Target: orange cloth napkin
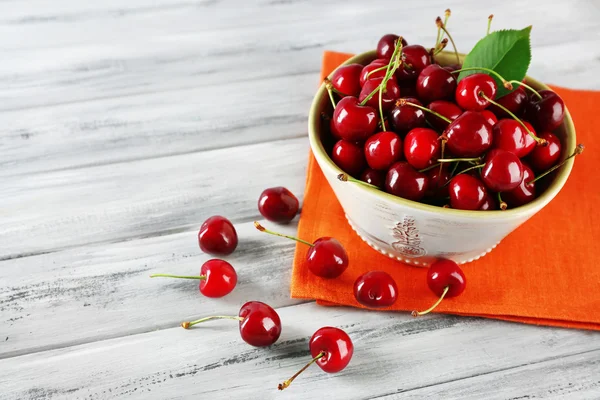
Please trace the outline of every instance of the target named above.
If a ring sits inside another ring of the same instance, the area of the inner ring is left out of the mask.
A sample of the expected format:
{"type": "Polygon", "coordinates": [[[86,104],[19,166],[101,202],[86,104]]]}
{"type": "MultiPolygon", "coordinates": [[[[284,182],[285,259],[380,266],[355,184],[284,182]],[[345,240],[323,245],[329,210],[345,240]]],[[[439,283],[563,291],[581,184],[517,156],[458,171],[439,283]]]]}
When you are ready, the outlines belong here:
{"type": "MultiPolygon", "coordinates": [[[[569,108],[576,126],[578,142],[586,145],[586,152],[577,158],[570,179],[556,198],[540,212],[502,241],[498,247],[480,260],[461,266],[467,277],[467,289],[458,297],[444,300],[436,310],[438,312],[491,318],[543,325],[600,330],[600,212],[600,175],[598,171],[600,159],[600,135],[597,128],[597,109],[600,104],[600,92],[585,91],[555,88],[569,108]]],[[[399,298],[390,310],[405,311],[426,309],[438,299],[426,285],[426,269],[402,264],[378,253],[361,240],[348,225],[341,207],[311,153],[308,164],[307,181],[298,233],[299,237],[311,241],[323,236],[335,236],[346,248],[350,261],[348,269],[337,279],[327,280],[316,277],[309,272],[305,264],[307,248],[301,244],[297,245],[293,266],[291,293],[293,298],[315,299],[321,305],[344,305],[360,307],[353,295],[353,283],[358,276],[369,270],[383,270],[393,276],[399,288],[399,298]]],[[[352,55],[326,52],[323,61],[321,80],[352,55]]]]}

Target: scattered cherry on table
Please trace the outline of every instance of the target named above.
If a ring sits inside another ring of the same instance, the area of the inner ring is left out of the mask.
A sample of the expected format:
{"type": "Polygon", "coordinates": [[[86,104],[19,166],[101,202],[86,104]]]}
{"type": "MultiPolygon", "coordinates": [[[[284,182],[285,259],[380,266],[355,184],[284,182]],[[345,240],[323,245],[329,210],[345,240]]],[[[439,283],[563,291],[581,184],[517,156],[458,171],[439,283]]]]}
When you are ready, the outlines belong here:
{"type": "Polygon", "coordinates": [[[459,296],[465,290],[466,284],[466,278],[464,273],[460,267],[454,261],[446,259],[440,259],[431,264],[427,272],[427,282],[428,286],[433,293],[440,297],[432,307],[424,311],[413,311],[412,314],[415,317],[423,315],[432,311],[441,303],[444,298],[449,298],[459,296]]]}
{"type": "Polygon", "coordinates": [[[237,233],[232,223],[227,218],[220,216],[212,216],[203,223],[198,234],[199,245],[202,251],[209,254],[218,255],[229,255],[234,251],[238,243],[237,233]]]}
{"type": "Polygon", "coordinates": [[[272,222],[287,223],[291,221],[296,215],[299,209],[299,201],[295,195],[285,187],[272,187],[264,190],[261,194],[258,201],[258,207],[259,211],[263,217],[272,222]]]}
{"type": "Polygon", "coordinates": [[[383,271],[370,271],[363,274],[357,278],[354,284],[354,295],[356,300],[363,305],[372,308],[388,307],[392,305],[396,302],[398,295],[398,288],[394,279],[387,273],[383,271]]]}

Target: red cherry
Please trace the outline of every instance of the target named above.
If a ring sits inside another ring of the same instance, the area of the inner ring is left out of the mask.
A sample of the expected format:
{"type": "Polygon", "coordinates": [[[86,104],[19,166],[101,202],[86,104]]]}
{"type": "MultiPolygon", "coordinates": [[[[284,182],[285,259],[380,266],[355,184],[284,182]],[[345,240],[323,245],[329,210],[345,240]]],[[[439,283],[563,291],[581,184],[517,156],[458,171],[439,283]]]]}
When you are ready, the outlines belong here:
{"type": "Polygon", "coordinates": [[[387,66],[389,61],[381,59],[377,59],[372,62],[366,66],[364,66],[361,72],[359,81],[361,88],[368,80],[376,78],[384,78],[386,74],[386,69],[382,69],[379,71],[371,73],[373,71],[379,69],[384,66],[387,66]]]}
{"type": "Polygon", "coordinates": [[[371,136],[365,143],[364,150],[366,161],[370,168],[377,170],[385,170],[389,169],[391,165],[402,158],[402,142],[399,136],[392,132],[384,131],[371,136]]]}
{"type": "Polygon", "coordinates": [[[535,178],[533,171],[529,166],[523,163],[523,180],[517,187],[509,191],[502,193],[502,199],[506,202],[509,207],[514,208],[529,203],[536,198],[535,182],[529,184],[527,183],[535,178]]]}
{"type": "Polygon", "coordinates": [[[264,190],[260,196],[258,202],[258,209],[262,216],[271,221],[276,222],[281,222],[286,223],[291,221],[296,215],[299,209],[299,202],[296,196],[286,188],[282,187],[272,187],[264,190]]]}
{"type": "Polygon", "coordinates": [[[438,199],[445,198],[449,196],[449,190],[448,183],[450,179],[450,173],[447,165],[443,165],[440,172],[440,167],[433,168],[426,172],[428,179],[428,187],[426,193],[426,197],[434,199],[438,199]]]}
{"type": "Polygon", "coordinates": [[[486,187],[496,192],[502,192],[511,190],[519,186],[523,179],[523,167],[518,157],[513,153],[500,149],[493,149],[486,155],[486,162],[481,172],[481,177],[486,187]]]}
{"type": "Polygon", "coordinates": [[[361,90],[360,77],[363,69],[363,65],[357,64],[351,64],[342,66],[335,70],[330,81],[335,89],[344,94],[350,96],[358,96],[361,90]]]}
{"type": "MultiPolygon", "coordinates": [[[[525,132],[524,138],[525,144],[525,148],[523,152],[522,152],[520,156],[521,158],[526,156],[532,152],[533,150],[537,145],[537,143],[533,137],[527,132],[525,132]]],[[[524,124],[533,135],[537,136],[537,134],[535,130],[532,125],[528,122],[526,121],[522,121],[524,124]]]]}
{"type": "Polygon", "coordinates": [[[163,277],[185,279],[200,279],[199,289],[201,293],[207,297],[214,298],[222,297],[230,293],[235,287],[237,283],[237,275],[235,270],[227,261],[216,259],[212,259],[207,261],[202,265],[199,276],[186,276],[166,274],[154,274],[150,275],[151,278],[158,277],[163,277]]]}
{"type": "Polygon", "coordinates": [[[455,77],[448,71],[435,63],[424,68],[418,76],[416,87],[419,98],[424,102],[428,103],[437,100],[443,100],[452,99],[456,90],[457,85],[455,77]]]}
{"type": "MultiPolygon", "coordinates": [[[[431,110],[453,121],[463,114],[463,110],[456,105],[456,104],[449,101],[442,100],[438,100],[430,103],[427,107],[431,110]]],[[[448,122],[441,119],[431,113],[427,113],[426,117],[427,121],[437,129],[441,131],[445,130],[449,124],[448,122]]]]}
{"type": "Polygon", "coordinates": [[[403,64],[395,73],[399,80],[416,79],[423,69],[427,66],[431,64],[430,56],[428,50],[422,46],[418,45],[409,45],[402,48],[402,58],[403,64]]]}
{"type": "Polygon", "coordinates": [[[482,211],[487,211],[498,210],[498,205],[496,199],[489,193],[488,193],[485,199],[483,205],[478,209],[482,211]]]}
{"type": "Polygon", "coordinates": [[[198,235],[198,239],[200,248],[203,252],[215,255],[229,255],[234,251],[238,243],[237,233],[232,223],[224,217],[220,216],[214,216],[207,219],[202,225],[198,235]]]}
{"type": "Polygon", "coordinates": [[[561,153],[561,144],[559,138],[548,132],[544,132],[538,136],[547,141],[547,146],[536,146],[531,152],[527,158],[527,162],[535,171],[540,172],[544,171],[556,164],[560,157],[561,153]]]}
{"type": "Polygon", "coordinates": [[[447,148],[454,154],[460,157],[477,157],[481,155],[490,148],[492,141],[492,127],[481,113],[472,111],[466,111],[450,124],[446,129],[443,136],[447,137],[447,148]]]}
{"type": "Polygon", "coordinates": [[[331,157],[335,164],[347,173],[353,176],[358,176],[366,167],[365,155],[363,151],[363,147],[353,142],[349,142],[344,140],[339,140],[334,146],[331,157]]]}
{"type": "Polygon", "coordinates": [[[396,301],[398,293],[398,289],[394,280],[390,275],[383,271],[370,271],[358,277],[354,284],[354,295],[357,301],[361,304],[368,307],[374,308],[391,306],[396,301]]]}
{"type": "Polygon", "coordinates": [[[440,143],[439,136],[434,130],[427,128],[415,128],[409,132],[405,138],[404,145],[404,155],[408,163],[417,170],[423,169],[433,164],[440,157],[440,143]]]}
{"type": "Polygon", "coordinates": [[[385,172],[368,168],[363,171],[360,177],[360,180],[375,186],[379,188],[383,188],[385,184],[385,172]]]}
{"type": "MultiPolygon", "coordinates": [[[[512,119],[501,119],[493,128],[493,147],[496,149],[501,149],[512,153],[516,155],[520,158],[524,156],[526,151],[526,136],[530,136],[529,135],[518,121],[512,119]]],[[[535,146],[535,140],[531,139],[534,144],[535,146]]]]}
{"type": "Polygon", "coordinates": [[[406,162],[396,162],[388,171],[386,177],[386,182],[385,186],[388,193],[404,198],[415,201],[419,201],[424,197],[428,184],[427,175],[416,170],[406,162]]]}
{"type": "Polygon", "coordinates": [[[331,136],[337,140],[343,139],[342,138],[337,131],[336,126],[335,128],[334,120],[332,119],[329,120],[329,125],[331,136]]]}
{"type": "Polygon", "coordinates": [[[560,96],[551,90],[541,90],[538,92],[542,97],[541,101],[537,96],[532,96],[526,107],[526,117],[538,131],[553,131],[561,125],[564,119],[565,111],[565,107],[564,102],[560,96]]]}
{"type": "Polygon", "coordinates": [[[377,128],[378,119],[376,110],[368,106],[361,106],[357,98],[349,96],[339,100],[333,114],[333,119],[336,131],[341,138],[348,141],[363,141],[373,134],[377,128]]]}
{"type": "Polygon", "coordinates": [[[416,316],[429,313],[439,305],[444,298],[449,298],[458,296],[466,289],[466,279],[465,275],[459,266],[453,261],[445,259],[441,259],[433,263],[429,268],[427,274],[427,282],[428,286],[433,293],[440,297],[434,305],[426,311],[420,312],[413,311],[412,315],[416,316]]]}
{"type": "Polygon", "coordinates": [[[481,113],[486,119],[491,126],[494,126],[498,121],[498,120],[495,114],[488,110],[485,110],[481,111],[481,113]]]}
{"type": "MultiPolygon", "coordinates": [[[[510,111],[518,117],[523,113],[526,103],[527,99],[527,95],[524,88],[520,85],[517,89],[502,97],[496,100],[496,102],[508,109],[510,111]]],[[[489,110],[496,115],[498,119],[503,118],[511,118],[511,116],[502,109],[494,104],[490,104],[489,110]]]]}
{"type": "MultiPolygon", "coordinates": [[[[400,36],[393,34],[386,34],[380,39],[377,45],[377,55],[378,59],[383,59],[390,60],[396,47],[396,43],[400,36]]],[[[402,45],[407,47],[407,42],[402,37],[402,45]]]]}
{"type": "Polygon", "coordinates": [[[488,107],[490,103],[484,97],[480,96],[480,92],[482,92],[491,99],[494,100],[497,90],[497,86],[495,80],[489,75],[482,73],[477,73],[468,76],[459,81],[456,90],[455,96],[457,104],[463,109],[473,111],[480,111],[488,107]]]}
{"type": "Polygon", "coordinates": [[[482,182],[476,177],[466,174],[459,174],[452,178],[449,184],[450,206],[455,209],[470,210],[478,210],[484,203],[488,192],[482,182]]]}
{"type": "Polygon", "coordinates": [[[281,333],[281,323],[280,318],[275,310],[271,307],[264,303],[256,301],[251,301],[244,304],[240,309],[238,316],[212,316],[189,322],[184,322],[180,325],[186,329],[202,322],[214,319],[235,319],[239,321],[239,328],[242,339],[247,343],[256,347],[265,347],[274,344],[278,339],[281,333]]]}
{"type": "MultiPolygon", "coordinates": [[[[396,99],[400,98],[400,89],[394,80],[391,79],[386,82],[386,87],[382,96],[382,107],[385,113],[389,110],[394,107],[396,99]]],[[[359,96],[359,102],[361,102],[379,86],[382,82],[383,78],[375,78],[367,80],[364,85],[359,96]]],[[[377,94],[371,97],[366,103],[366,105],[379,110],[379,92],[377,94]]]]}
{"type": "MultiPolygon", "coordinates": [[[[425,125],[425,112],[422,110],[407,104],[401,105],[397,104],[390,112],[389,120],[394,131],[400,134],[404,134],[413,129],[425,125]]],[[[412,103],[422,106],[422,104],[415,98],[405,98],[404,99],[412,103]]]]}

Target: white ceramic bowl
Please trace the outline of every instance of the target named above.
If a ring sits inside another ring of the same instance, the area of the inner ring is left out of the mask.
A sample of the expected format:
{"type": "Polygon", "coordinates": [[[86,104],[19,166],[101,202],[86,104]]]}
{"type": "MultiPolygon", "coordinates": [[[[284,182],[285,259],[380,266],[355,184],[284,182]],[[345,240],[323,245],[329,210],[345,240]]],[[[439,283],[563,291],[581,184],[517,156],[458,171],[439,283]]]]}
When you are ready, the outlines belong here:
{"type": "MultiPolygon", "coordinates": [[[[573,158],[554,173],[552,181],[539,197],[527,205],[504,211],[467,211],[441,208],[404,199],[360,184],[338,181],[337,176],[344,172],[335,165],[326,152],[321,141],[321,134],[327,134],[320,115],[323,111],[331,115],[331,104],[323,84],[314,98],[309,115],[309,134],[311,149],[321,169],[343,208],[350,225],[362,239],[378,252],[403,262],[418,266],[427,266],[437,258],[449,258],[461,264],[476,260],[488,253],[505,237],[539,211],[554,198],[566,182],[573,165],[573,158]]],[[[575,131],[571,117],[567,109],[563,125],[554,132],[560,139],[563,146],[563,158],[574,151],[576,144],[575,131]]],[[[365,65],[376,57],[375,50],[352,57],[344,64],[357,63],[365,65]]],[[[435,58],[442,64],[451,64],[454,59],[454,54],[442,53],[435,58]]],[[[527,82],[536,89],[549,89],[545,85],[527,76],[527,82]]]]}

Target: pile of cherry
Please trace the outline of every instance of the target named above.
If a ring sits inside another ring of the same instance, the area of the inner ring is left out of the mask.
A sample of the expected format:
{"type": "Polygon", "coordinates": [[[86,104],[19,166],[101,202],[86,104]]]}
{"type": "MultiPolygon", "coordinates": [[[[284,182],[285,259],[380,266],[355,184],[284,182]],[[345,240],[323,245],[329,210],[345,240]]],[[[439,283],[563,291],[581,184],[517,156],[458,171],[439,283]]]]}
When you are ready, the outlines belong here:
{"type": "MultiPolygon", "coordinates": [[[[459,64],[443,66],[436,63],[434,52],[420,45],[408,45],[404,38],[389,34],[382,37],[377,46],[377,58],[367,65],[351,64],[339,67],[325,83],[333,106],[333,115],[321,115],[329,124],[330,137],[322,137],[332,159],[346,174],[340,174],[340,180],[366,183],[405,199],[462,210],[493,210],[518,207],[536,199],[536,182],[557,168],[562,151],[560,139],[552,132],[563,123],[565,112],[564,102],[555,92],[548,90],[536,91],[524,82],[507,81],[492,70],[484,68],[462,68],[459,64]],[[497,84],[495,77],[512,92],[496,100],[497,84]],[[463,71],[476,72],[457,81],[458,74],[463,71]]],[[[582,152],[583,146],[578,146],[576,153],[582,152]]]]}

